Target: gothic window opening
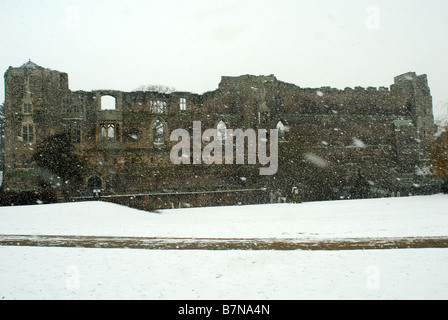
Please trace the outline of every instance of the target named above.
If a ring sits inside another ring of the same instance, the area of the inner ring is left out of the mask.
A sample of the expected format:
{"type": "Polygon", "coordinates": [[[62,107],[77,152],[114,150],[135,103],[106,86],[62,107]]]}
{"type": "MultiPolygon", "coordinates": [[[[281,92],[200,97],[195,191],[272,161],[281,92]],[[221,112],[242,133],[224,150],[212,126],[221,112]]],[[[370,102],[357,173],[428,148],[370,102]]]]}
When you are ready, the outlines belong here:
{"type": "Polygon", "coordinates": [[[34,138],[35,134],[34,129],[34,125],[32,124],[24,124],[22,127],[22,138],[23,142],[27,142],[30,143],[34,142],[34,138]]]}
{"type": "Polygon", "coordinates": [[[151,108],[152,113],[161,114],[165,114],[167,111],[167,103],[164,101],[152,101],[150,102],[151,108]]]}
{"type": "Polygon", "coordinates": [[[186,98],[181,98],[180,101],[180,111],[186,111],[187,105],[186,98]]]}
{"type": "Polygon", "coordinates": [[[153,133],[153,142],[155,146],[160,146],[164,145],[165,141],[164,135],[165,131],[164,125],[163,124],[160,120],[156,120],[153,125],[153,129],[152,127],[153,133]]]}
{"type": "Polygon", "coordinates": [[[120,126],[118,122],[104,122],[99,124],[99,130],[100,138],[101,142],[120,142],[120,137],[121,133],[120,126]]]}
{"type": "Polygon", "coordinates": [[[30,103],[25,103],[23,109],[24,114],[31,114],[32,112],[32,104],[30,103]]]}

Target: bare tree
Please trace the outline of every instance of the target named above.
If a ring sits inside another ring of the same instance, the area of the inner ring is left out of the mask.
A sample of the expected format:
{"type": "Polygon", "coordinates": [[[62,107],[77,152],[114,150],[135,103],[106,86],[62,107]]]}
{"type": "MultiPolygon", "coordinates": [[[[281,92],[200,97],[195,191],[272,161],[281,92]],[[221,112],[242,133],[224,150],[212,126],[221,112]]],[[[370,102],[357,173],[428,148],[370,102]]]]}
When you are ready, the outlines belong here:
{"type": "Polygon", "coordinates": [[[173,87],[171,87],[163,85],[154,85],[151,84],[147,85],[142,85],[135,89],[135,91],[150,91],[154,92],[165,93],[167,94],[175,92],[177,90],[173,87]]]}

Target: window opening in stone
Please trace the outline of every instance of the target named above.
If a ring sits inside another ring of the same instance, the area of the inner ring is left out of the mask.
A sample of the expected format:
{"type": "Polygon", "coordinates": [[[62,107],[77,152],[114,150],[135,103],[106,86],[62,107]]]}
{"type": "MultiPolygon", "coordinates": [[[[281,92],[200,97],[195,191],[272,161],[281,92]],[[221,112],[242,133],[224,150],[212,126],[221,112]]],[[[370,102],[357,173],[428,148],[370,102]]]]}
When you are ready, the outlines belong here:
{"type": "Polygon", "coordinates": [[[116,101],[115,97],[106,95],[101,97],[101,110],[116,110],[116,101]]]}
{"type": "Polygon", "coordinates": [[[100,133],[101,141],[104,142],[119,142],[120,140],[120,127],[118,123],[114,122],[109,122],[105,123],[101,123],[99,124],[100,128],[100,133]]]}
{"type": "Polygon", "coordinates": [[[102,141],[105,141],[107,138],[107,130],[105,125],[101,125],[101,137],[102,141]]]}
{"type": "Polygon", "coordinates": [[[164,144],[164,127],[163,123],[159,120],[156,120],[153,126],[153,142],[155,146],[160,146],[164,144]]]}
{"type": "Polygon", "coordinates": [[[187,105],[186,98],[181,98],[180,101],[180,110],[182,111],[186,111],[187,105]]]}
{"type": "Polygon", "coordinates": [[[70,135],[72,143],[81,143],[82,135],[82,133],[81,128],[79,124],[75,125],[70,128],[70,135]]]}
{"type": "Polygon", "coordinates": [[[34,142],[34,126],[31,124],[24,124],[22,127],[22,138],[23,142],[34,142]]]}
{"type": "Polygon", "coordinates": [[[156,100],[158,101],[151,101],[151,111],[154,113],[158,114],[162,114],[166,113],[167,109],[167,103],[164,101],[160,101],[156,100]]]}
{"type": "Polygon", "coordinates": [[[115,125],[113,124],[108,124],[107,130],[108,138],[112,140],[115,140],[115,125]]]}
{"type": "Polygon", "coordinates": [[[29,114],[32,113],[32,104],[30,103],[26,103],[24,104],[24,108],[23,110],[25,114],[29,114]]]}

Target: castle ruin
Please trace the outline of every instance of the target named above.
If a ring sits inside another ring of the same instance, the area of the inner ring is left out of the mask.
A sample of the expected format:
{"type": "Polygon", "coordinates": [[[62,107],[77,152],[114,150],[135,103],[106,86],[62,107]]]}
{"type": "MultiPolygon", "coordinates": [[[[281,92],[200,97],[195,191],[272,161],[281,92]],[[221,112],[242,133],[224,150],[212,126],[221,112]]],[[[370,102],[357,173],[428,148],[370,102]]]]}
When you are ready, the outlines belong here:
{"type": "Polygon", "coordinates": [[[342,90],[326,87],[310,89],[279,81],[274,75],[256,76],[223,77],[217,89],[203,94],[184,92],[161,93],[152,91],[124,92],[112,90],[70,91],[68,83],[68,74],[41,67],[30,61],[18,68],[10,67],[5,74],[4,175],[4,190],[40,190],[38,169],[31,159],[37,145],[46,138],[59,133],[69,133],[77,153],[85,159],[87,166],[84,184],[73,197],[88,198],[99,188],[103,197],[125,196],[134,200],[141,194],[141,206],[172,207],[184,203],[199,205],[262,203],[281,200],[289,201],[293,198],[292,189],[304,201],[402,195],[433,192],[435,184],[423,174],[428,161],[428,151],[434,139],[435,128],[431,96],[426,75],[418,75],[412,72],[397,76],[390,87],[348,88],[342,90]],[[178,127],[192,132],[193,121],[201,121],[203,128],[275,129],[279,129],[279,169],[275,176],[259,176],[257,166],[245,164],[221,165],[174,165],[170,160],[170,150],[177,142],[170,141],[170,133],[178,127]]]}

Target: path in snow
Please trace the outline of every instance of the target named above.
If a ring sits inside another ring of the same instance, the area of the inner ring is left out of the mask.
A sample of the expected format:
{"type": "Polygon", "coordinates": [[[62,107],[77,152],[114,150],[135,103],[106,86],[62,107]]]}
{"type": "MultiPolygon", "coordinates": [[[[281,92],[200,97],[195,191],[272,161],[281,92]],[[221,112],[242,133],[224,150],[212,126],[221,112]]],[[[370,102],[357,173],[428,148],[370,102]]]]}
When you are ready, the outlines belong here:
{"type": "Polygon", "coordinates": [[[31,236],[21,235],[0,235],[0,246],[60,247],[93,248],[122,248],[156,250],[354,250],[387,249],[432,248],[448,248],[448,237],[418,237],[396,238],[364,238],[342,239],[329,239],[325,240],[319,239],[264,239],[256,238],[252,239],[208,238],[150,238],[128,237],[103,237],[81,236],[55,236],[35,235],[31,236]]]}

